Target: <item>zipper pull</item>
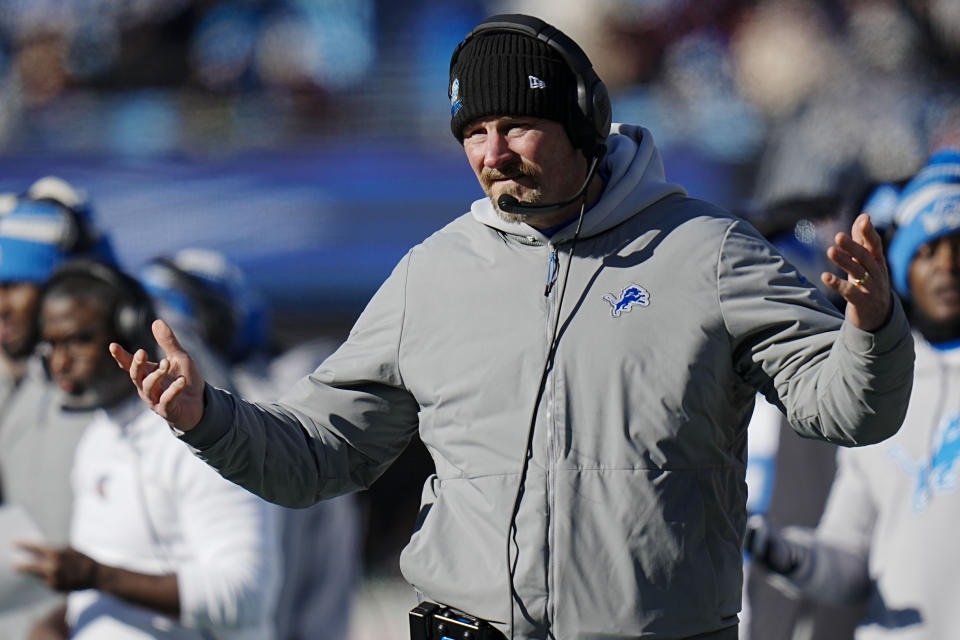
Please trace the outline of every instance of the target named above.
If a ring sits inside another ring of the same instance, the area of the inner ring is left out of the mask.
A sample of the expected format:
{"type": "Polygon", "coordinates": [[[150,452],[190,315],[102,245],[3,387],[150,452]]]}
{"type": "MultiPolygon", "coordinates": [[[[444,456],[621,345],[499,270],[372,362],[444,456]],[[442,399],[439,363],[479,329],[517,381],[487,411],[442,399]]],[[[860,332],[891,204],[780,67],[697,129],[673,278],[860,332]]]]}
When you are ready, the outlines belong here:
{"type": "Polygon", "coordinates": [[[558,261],[557,256],[557,250],[554,246],[550,255],[546,284],[544,292],[544,296],[549,296],[553,286],[556,281],[558,273],[557,265],[558,261]]]}

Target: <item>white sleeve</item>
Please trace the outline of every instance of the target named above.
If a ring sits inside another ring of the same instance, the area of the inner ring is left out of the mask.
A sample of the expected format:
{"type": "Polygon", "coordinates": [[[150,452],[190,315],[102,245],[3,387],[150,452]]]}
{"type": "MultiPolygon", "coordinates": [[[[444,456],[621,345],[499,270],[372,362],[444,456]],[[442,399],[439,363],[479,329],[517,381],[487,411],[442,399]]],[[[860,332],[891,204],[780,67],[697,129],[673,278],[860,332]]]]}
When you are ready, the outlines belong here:
{"type": "Polygon", "coordinates": [[[173,441],[182,451],[177,467],[176,484],[179,512],[184,542],[191,556],[177,571],[182,623],[192,627],[253,628],[271,625],[280,583],[280,557],[277,508],[218,475],[216,471],[192,455],[188,448],[181,443],[173,441]]]}
{"type": "Polygon", "coordinates": [[[870,592],[869,560],[870,546],[877,513],[874,500],[858,464],[858,450],[839,449],[837,473],[820,523],[814,531],[797,528],[784,529],[784,537],[792,543],[809,549],[804,562],[786,578],[788,583],[802,595],[818,602],[851,604],[866,600],[870,592]]]}

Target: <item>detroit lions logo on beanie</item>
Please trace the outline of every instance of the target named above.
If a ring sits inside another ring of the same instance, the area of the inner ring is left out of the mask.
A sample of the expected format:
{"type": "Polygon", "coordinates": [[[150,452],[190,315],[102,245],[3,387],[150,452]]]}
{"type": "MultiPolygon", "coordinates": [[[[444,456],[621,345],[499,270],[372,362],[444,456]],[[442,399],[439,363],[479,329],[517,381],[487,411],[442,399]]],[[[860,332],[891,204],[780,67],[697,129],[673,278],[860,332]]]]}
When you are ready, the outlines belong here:
{"type": "Polygon", "coordinates": [[[960,149],[944,149],[934,154],[923,168],[904,187],[895,215],[897,230],[888,249],[888,260],[894,287],[905,300],[910,298],[908,278],[909,265],[921,246],[938,238],[960,232],[960,149]]]}

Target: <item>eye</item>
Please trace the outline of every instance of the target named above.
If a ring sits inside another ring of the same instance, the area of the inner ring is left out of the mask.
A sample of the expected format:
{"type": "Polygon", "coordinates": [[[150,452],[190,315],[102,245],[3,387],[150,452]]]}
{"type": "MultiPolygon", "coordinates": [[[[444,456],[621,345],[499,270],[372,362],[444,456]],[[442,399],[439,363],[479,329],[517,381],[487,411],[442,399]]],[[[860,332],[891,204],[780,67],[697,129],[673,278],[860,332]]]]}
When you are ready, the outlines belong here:
{"type": "Polygon", "coordinates": [[[518,122],[513,122],[507,125],[504,132],[504,136],[515,138],[523,135],[531,129],[531,123],[523,121],[518,122]]]}
{"type": "Polygon", "coordinates": [[[915,258],[924,258],[924,259],[932,257],[936,249],[937,241],[936,240],[929,242],[922,245],[916,250],[915,258]]]}
{"type": "Polygon", "coordinates": [[[464,135],[464,141],[474,141],[481,140],[487,131],[482,127],[476,126],[478,127],[474,127],[466,129],[464,135]]]}

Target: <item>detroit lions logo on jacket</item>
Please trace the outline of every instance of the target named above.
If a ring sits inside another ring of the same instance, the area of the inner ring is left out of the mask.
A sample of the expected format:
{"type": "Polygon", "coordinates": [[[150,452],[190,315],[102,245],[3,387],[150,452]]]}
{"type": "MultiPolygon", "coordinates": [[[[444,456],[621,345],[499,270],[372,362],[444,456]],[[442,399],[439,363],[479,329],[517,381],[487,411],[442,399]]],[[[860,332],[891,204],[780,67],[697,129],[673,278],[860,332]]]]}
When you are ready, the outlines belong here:
{"type": "Polygon", "coordinates": [[[612,306],[611,315],[615,318],[619,318],[622,313],[631,311],[634,305],[644,306],[648,306],[650,301],[649,292],[643,287],[634,283],[632,283],[624,288],[618,297],[613,294],[607,294],[602,297],[612,306]]]}

